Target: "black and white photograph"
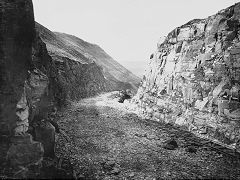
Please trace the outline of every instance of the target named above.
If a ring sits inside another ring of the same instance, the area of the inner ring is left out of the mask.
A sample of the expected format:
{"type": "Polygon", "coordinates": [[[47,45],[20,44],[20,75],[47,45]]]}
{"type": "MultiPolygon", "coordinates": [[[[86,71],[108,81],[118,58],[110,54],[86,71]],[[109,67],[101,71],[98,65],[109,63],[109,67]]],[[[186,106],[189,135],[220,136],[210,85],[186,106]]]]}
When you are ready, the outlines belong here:
{"type": "Polygon", "coordinates": [[[89,180],[131,180],[198,179],[240,179],[240,0],[0,0],[0,180],[11,179],[58,179],[89,180]]]}

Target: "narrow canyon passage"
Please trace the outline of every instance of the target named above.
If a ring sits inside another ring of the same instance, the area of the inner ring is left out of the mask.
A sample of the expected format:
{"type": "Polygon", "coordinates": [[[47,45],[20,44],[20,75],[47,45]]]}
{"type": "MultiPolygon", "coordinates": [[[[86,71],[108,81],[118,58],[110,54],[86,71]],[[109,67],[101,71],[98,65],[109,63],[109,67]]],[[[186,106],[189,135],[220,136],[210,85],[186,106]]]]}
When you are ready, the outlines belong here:
{"type": "Polygon", "coordinates": [[[58,156],[63,157],[70,158],[77,176],[80,179],[151,179],[174,178],[192,179],[193,178],[240,178],[240,164],[235,156],[230,155],[221,147],[213,147],[214,145],[205,140],[200,139],[191,134],[170,125],[165,125],[155,122],[141,119],[135,114],[128,111],[125,104],[118,103],[113,93],[108,93],[96,97],[85,99],[79,102],[72,103],[67,109],[60,113],[60,119],[58,120],[62,133],[58,134],[56,151],[58,156]],[[178,145],[177,149],[171,150],[164,148],[164,142],[170,139],[175,139],[178,145]],[[222,154],[217,150],[222,148],[222,154]],[[193,148],[194,152],[190,150],[193,148]]]}

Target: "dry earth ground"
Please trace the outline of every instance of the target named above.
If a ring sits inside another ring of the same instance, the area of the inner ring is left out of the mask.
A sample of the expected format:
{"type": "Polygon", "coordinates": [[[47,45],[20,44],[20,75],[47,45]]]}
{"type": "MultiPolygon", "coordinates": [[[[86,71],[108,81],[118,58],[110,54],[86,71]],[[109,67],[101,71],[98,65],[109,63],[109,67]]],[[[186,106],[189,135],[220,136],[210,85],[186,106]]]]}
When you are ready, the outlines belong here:
{"type": "Polygon", "coordinates": [[[58,135],[57,146],[56,150],[58,156],[63,157],[70,158],[72,164],[77,177],[81,179],[137,179],[135,180],[147,179],[151,180],[156,179],[191,179],[198,178],[202,179],[217,178],[240,179],[240,164],[238,158],[227,154],[221,153],[208,146],[206,141],[196,137],[189,133],[170,125],[164,124],[142,119],[135,114],[127,110],[126,105],[117,102],[117,98],[113,98],[113,93],[107,93],[91,98],[84,99],[78,102],[73,103],[66,109],[60,113],[60,118],[58,121],[63,133],[58,135]],[[174,138],[178,144],[178,148],[174,150],[168,150],[163,148],[163,143],[170,138],[174,138]],[[192,153],[185,151],[190,145],[197,149],[197,153],[192,153]]]}

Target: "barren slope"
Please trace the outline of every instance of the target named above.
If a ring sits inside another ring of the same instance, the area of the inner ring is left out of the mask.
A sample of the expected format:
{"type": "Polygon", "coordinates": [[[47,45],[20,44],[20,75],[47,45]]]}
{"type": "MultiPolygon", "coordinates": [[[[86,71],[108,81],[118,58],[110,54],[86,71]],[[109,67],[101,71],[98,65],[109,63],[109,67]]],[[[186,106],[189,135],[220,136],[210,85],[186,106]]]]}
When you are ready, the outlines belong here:
{"type": "Polygon", "coordinates": [[[77,61],[81,63],[90,63],[94,62],[98,65],[102,67],[104,74],[105,78],[111,82],[113,89],[126,88],[133,88],[135,89],[140,81],[140,79],[116,61],[111,57],[102,49],[97,45],[89,43],[75,36],[57,32],[52,32],[36,22],[36,28],[39,33],[41,38],[46,44],[50,55],[54,58],[58,59],[62,57],[77,61]]]}

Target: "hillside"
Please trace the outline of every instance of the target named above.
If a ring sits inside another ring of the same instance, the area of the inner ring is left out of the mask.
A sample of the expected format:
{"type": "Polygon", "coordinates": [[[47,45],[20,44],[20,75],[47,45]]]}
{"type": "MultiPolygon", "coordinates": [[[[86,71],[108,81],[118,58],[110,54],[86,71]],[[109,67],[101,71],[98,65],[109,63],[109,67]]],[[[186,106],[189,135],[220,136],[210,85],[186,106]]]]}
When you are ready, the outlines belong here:
{"type": "Polygon", "coordinates": [[[57,32],[52,32],[43,26],[36,22],[36,28],[39,33],[42,40],[46,43],[47,49],[50,55],[53,59],[57,59],[65,57],[70,59],[81,63],[86,64],[95,62],[98,65],[102,67],[105,78],[111,82],[112,89],[116,90],[120,89],[131,88],[135,89],[140,81],[140,79],[124,67],[111,57],[101,48],[97,45],[89,43],[75,36],[57,32]]]}

